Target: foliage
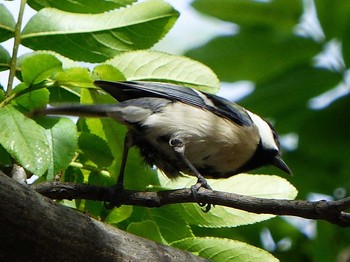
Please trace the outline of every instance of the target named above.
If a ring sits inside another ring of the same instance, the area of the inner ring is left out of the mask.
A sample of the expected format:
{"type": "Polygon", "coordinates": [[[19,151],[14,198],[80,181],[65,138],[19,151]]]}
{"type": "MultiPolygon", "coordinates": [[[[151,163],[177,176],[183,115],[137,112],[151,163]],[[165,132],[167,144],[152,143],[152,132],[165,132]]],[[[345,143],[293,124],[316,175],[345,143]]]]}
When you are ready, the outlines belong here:
{"type": "MultiPolygon", "coordinates": [[[[296,34],[295,29],[304,15],[301,1],[290,0],[265,2],[246,0],[231,1],[223,0],[197,0],[192,5],[203,13],[240,25],[239,34],[215,38],[204,46],[190,51],[186,54],[199,61],[148,50],[166,35],[178,18],[179,13],[163,0],[150,0],[137,3],[131,0],[97,1],[44,1],[28,0],[28,4],[38,11],[21,32],[15,31],[15,20],[4,5],[0,5],[0,42],[15,37],[34,51],[21,57],[12,57],[13,65],[9,54],[0,44],[0,70],[12,70],[20,83],[13,89],[11,83],[0,92],[0,168],[6,169],[16,162],[24,167],[29,175],[39,175],[37,182],[54,179],[55,175],[62,174],[62,180],[101,185],[111,185],[115,183],[120,164],[125,128],[110,119],[79,118],[76,122],[65,117],[53,118],[35,116],[35,110],[53,103],[115,103],[112,98],[93,87],[94,79],[116,80],[151,80],[181,84],[209,92],[217,92],[220,84],[213,70],[222,81],[251,80],[256,84],[255,92],[241,103],[251,110],[274,120],[277,130],[283,134],[296,133],[300,137],[297,150],[286,152],[286,160],[296,175],[289,180],[296,184],[304,199],[310,190],[330,195],[339,187],[349,190],[349,183],[345,176],[349,170],[349,148],[346,143],[350,129],[349,121],[337,121],[339,114],[346,116],[348,96],[344,96],[322,110],[313,110],[307,105],[311,99],[333,88],[339,83],[346,83],[347,64],[349,60],[347,15],[350,11],[348,5],[341,1],[316,1],[318,16],[324,32],[324,38],[308,34],[296,34]],[[335,68],[321,67],[314,62],[316,57],[334,37],[342,42],[344,63],[335,68]],[[98,63],[87,68],[77,61],[98,63]]],[[[277,258],[292,257],[296,260],[332,261],[349,240],[341,231],[327,224],[319,224],[318,232],[322,237],[312,242],[283,221],[274,219],[258,224],[272,216],[256,215],[216,206],[209,214],[205,214],[194,204],[173,205],[155,209],[125,206],[108,211],[101,202],[77,200],[61,202],[125,230],[162,243],[185,249],[216,261],[234,260],[277,261],[272,255],[251,245],[260,246],[258,237],[262,227],[269,227],[277,240],[289,235],[296,244],[287,252],[276,252],[277,258]],[[340,240],[329,244],[330,234],[340,240]]],[[[265,197],[293,199],[296,195],[296,189],[284,179],[274,176],[239,175],[223,181],[209,181],[214,189],[265,197]]],[[[181,187],[193,184],[193,180],[166,181],[163,175],[145,166],[135,150],[131,150],[128,159],[125,186],[130,189],[147,190],[181,187]]]]}
{"type": "MultiPolygon", "coordinates": [[[[348,117],[350,113],[349,100],[349,26],[350,4],[346,1],[317,0],[313,1],[257,1],[195,0],[193,6],[200,12],[239,25],[239,33],[215,38],[205,45],[189,51],[187,55],[210,66],[222,81],[230,81],[249,80],[255,83],[255,91],[240,102],[245,107],[271,119],[279,133],[297,135],[297,148],[293,150],[286,150],[284,157],[295,175],[289,179],[298,189],[301,198],[307,198],[310,193],[323,194],[335,199],[345,197],[350,190],[349,176],[350,150],[349,144],[350,122],[348,117]],[[314,21],[310,20],[313,4],[315,13],[314,21]],[[315,106],[315,101],[322,102],[315,106]],[[309,10],[306,16],[305,10],[309,10]]],[[[275,251],[276,256],[285,261],[336,261],[338,255],[349,247],[350,235],[345,233],[343,229],[335,228],[321,222],[317,224],[316,235],[312,237],[305,237],[283,222],[268,222],[251,226],[253,232],[259,231],[263,227],[270,228],[273,238],[282,239],[288,236],[293,245],[287,251],[277,247],[270,249],[275,251]]],[[[260,241],[254,235],[245,233],[241,236],[256,244],[260,241]]]]}

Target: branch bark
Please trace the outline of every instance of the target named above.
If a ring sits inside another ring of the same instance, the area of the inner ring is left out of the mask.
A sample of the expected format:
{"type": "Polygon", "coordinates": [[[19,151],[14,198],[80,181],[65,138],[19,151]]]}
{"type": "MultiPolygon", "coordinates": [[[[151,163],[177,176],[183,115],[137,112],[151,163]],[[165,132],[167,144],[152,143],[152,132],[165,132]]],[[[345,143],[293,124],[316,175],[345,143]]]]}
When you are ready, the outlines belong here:
{"type": "Polygon", "coordinates": [[[28,187],[18,183],[0,172],[0,261],[139,261],[141,257],[143,261],[208,261],[204,259],[183,251],[147,240],[117,229],[64,206],[57,204],[51,200],[37,193],[28,187]]]}
{"type": "Polygon", "coordinates": [[[259,214],[263,213],[267,214],[295,216],[310,219],[324,220],[343,227],[350,227],[350,214],[344,211],[350,207],[350,197],[335,201],[327,201],[323,200],[314,202],[309,201],[295,200],[267,199],[241,195],[232,193],[208,190],[203,188],[200,189],[195,200],[190,189],[185,189],[171,190],[156,192],[144,192],[129,190],[124,190],[120,192],[116,192],[115,187],[108,187],[94,186],[83,184],[78,184],[58,182],[47,182],[34,185],[31,187],[41,194],[53,199],[86,199],[109,202],[117,202],[118,204],[143,206],[148,207],[158,207],[169,204],[180,203],[198,202],[224,206],[259,214]]]}

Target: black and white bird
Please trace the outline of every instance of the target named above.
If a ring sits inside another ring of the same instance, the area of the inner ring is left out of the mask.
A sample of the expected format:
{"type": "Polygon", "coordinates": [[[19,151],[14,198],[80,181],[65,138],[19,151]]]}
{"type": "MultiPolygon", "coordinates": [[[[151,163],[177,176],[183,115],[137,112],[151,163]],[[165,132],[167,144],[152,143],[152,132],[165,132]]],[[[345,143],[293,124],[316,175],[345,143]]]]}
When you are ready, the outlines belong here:
{"type": "Polygon", "coordinates": [[[273,165],[287,173],[291,173],[290,169],[282,159],[277,134],[270,124],[257,115],[225,99],[215,95],[176,85],[156,82],[119,82],[95,81],[95,85],[99,87],[116,99],[120,103],[97,105],[73,105],[54,107],[45,109],[45,114],[62,114],[82,116],[109,117],[127,126],[128,132],[126,137],[122,165],[118,181],[122,184],[128,149],[132,146],[138,147],[145,162],[151,166],[155,165],[170,178],[178,178],[182,173],[196,176],[198,180],[197,189],[202,186],[210,189],[204,178],[225,178],[267,165],[273,165]]]}

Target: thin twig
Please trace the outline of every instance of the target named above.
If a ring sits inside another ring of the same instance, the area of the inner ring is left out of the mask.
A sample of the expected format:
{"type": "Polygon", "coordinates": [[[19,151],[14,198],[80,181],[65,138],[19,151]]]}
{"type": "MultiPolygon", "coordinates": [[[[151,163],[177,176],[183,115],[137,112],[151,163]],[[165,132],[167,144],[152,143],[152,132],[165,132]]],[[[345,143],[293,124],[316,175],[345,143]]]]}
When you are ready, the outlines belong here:
{"type": "Polygon", "coordinates": [[[116,202],[123,205],[131,205],[149,207],[159,207],[165,205],[179,203],[198,203],[196,202],[206,203],[234,208],[254,213],[261,214],[287,215],[313,219],[324,220],[343,227],[350,227],[350,214],[344,211],[350,207],[350,197],[335,201],[327,201],[323,200],[314,202],[309,201],[295,200],[267,199],[241,195],[232,193],[208,190],[203,188],[199,190],[198,195],[194,198],[190,189],[184,189],[170,190],[155,192],[150,192],[127,190],[116,192],[115,187],[110,187],[94,186],[83,184],[79,184],[60,182],[46,182],[30,186],[36,191],[52,199],[85,199],[108,202],[116,202]]]}
{"type": "Polygon", "coordinates": [[[21,39],[21,29],[24,12],[25,6],[27,1],[25,0],[21,0],[21,3],[18,16],[17,22],[15,27],[14,36],[14,42],[10,66],[10,71],[8,80],[7,91],[7,95],[11,94],[13,85],[14,78],[16,73],[16,69],[18,50],[20,45],[21,39]]]}

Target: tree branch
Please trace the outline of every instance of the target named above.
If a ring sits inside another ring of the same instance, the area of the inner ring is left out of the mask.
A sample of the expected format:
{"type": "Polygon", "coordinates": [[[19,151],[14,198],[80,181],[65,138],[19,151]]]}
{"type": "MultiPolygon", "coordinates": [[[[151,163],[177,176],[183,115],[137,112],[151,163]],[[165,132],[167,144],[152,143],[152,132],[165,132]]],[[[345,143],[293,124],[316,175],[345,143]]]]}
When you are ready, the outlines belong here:
{"type": "Polygon", "coordinates": [[[241,195],[232,193],[208,190],[203,188],[200,189],[195,200],[190,189],[183,189],[154,192],[144,192],[129,190],[124,190],[117,193],[115,187],[108,187],[94,186],[83,184],[78,184],[58,182],[47,182],[30,186],[36,191],[52,199],[85,199],[109,202],[116,202],[123,205],[132,205],[150,207],[158,207],[169,204],[181,203],[198,202],[229,207],[259,214],[267,214],[295,216],[310,219],[324,220],[343,227],[350,227],[350,214],[344,211],[350,207],[350,197],[335,201],[327,201],[323,200],[314,202],[309,201],[295,200],[267,199],[241,195]]]}
{"type": "Polygon", "coordinates": [[[208,261],[190,253],[145,239],[123,231],[102,222],[96,220],[82,213],[56,203],[8,177],[0,171],[0,244],[0,261],[108,261],[182,261],[208,261]]]}

